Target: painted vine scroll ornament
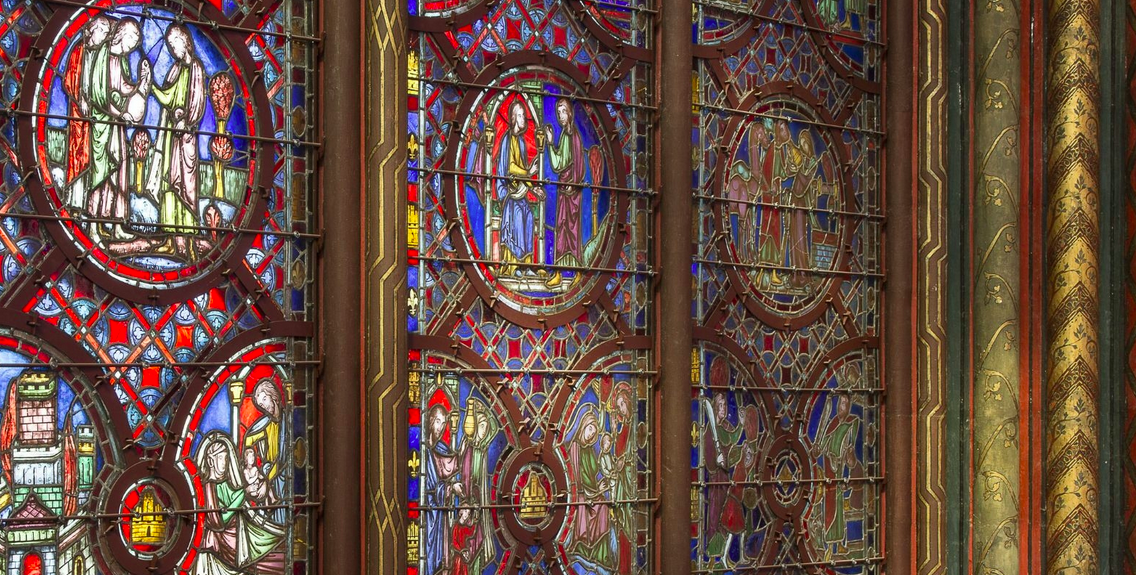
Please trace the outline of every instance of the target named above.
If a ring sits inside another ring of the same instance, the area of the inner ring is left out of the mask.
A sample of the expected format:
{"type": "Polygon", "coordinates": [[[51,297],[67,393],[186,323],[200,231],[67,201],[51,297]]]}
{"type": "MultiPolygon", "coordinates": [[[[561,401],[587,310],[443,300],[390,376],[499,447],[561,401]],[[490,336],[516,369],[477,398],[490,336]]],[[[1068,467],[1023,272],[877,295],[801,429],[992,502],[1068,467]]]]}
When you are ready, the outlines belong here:
{"type": "Polygon", "coordinates": [[[48,226],[59,243],[74,245],[68,252],[75,259],[95,264],[106,276],[109,291],[121,284],[159,290],[186,285],[218,268],[221,261],[240,256],[238,245],[248,241],[233,230],[247,226],[262,201],[255,189],[264,185],[266,150],[255,138],[265,131],[260,103],[266,101],[263,84],[249,84],[251,58],[245,45],[197,24],[187,23],[170,9],[138,0],[117,4],[114,12],[91,7],[58,16],[43,65],[25,80],[25,100],[32,112],[29,165],[37,165],[40,185],[29,188],[37,209],[54,213],[61,218],[48,226]]]}

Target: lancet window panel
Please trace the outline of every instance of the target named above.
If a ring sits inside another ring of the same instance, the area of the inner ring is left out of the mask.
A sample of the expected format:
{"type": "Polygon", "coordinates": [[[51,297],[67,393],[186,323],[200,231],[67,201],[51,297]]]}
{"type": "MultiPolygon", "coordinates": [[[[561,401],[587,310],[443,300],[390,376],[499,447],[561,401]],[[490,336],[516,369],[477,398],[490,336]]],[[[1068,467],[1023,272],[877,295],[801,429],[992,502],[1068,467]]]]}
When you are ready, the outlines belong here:
{"type": "Polygon", "coordinates": [[[259,2],[134,0],[81,3],[0,1],[0,394],[0,569],[74,573],[203,572],[307,572],[310,515],[319,498],[312,496],[312,381],[318,365],[314,336],[314,163],[319,139],[314,130],[316,51],[313,5],[289,0],[259,2]]]}
{"type": "Polygon", "coordinates": [[[743,3],[696,1],[691,34],[695,42],[693,109],[695,163],[692,176],[696,237],[692,409],[695,427],[692,437],[692,559],[696,573],[802,572],[825,568],[842,573],[878,573],[882,570],[883,422],[880,340],[883,278],[884,204],[881,192],[882,143],[882,3],[869,0],[804,0],[743,3]]]}
{"type": "Polygon", "coordinates": [[[509,572],[644,573],[651,569],[655,446],[651,430],[656,375],[653,354],[653,179],[651,127],[655,111],[651,42],[654,8],[644,2],[552,2],[517,0],[502,2],[410,2],[408,186],[409,222],[410,428],[408,566],[412,574],[509,572]]]}

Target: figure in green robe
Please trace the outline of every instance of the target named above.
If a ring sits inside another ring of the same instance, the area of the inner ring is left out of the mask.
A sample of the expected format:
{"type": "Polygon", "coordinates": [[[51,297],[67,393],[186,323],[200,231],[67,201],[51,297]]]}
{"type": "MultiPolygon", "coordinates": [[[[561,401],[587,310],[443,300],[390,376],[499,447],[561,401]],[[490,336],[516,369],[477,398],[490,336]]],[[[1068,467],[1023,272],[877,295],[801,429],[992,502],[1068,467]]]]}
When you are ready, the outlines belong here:
{"type": "Polygon", "coordinates": [[[175,61],[167,74],[165,86],[154,87],[153,94],[164,107],[161,117],[160,150],[159,219],[165,231],[173,235],[173,242],[158,248],[160,253],[176,253],[192,261],[196,258],[192,236],[197,225],[198,129],[206,108],[205,73],[203,65],[196,55],[193,40],[187,29],[179,25],[171,25],[166,34],[166,43],[175,61]]]}
{"type": "Polygon", "coordinates": [[[818,0],[817,7],[818,14],[825,25],[831,28],[836,26],[840,23],[839,12],[839,0],[818,0]]]}
{"type": "Polygon", "coordinates": [[[271,525],[248,506],[246,490],[240,475],[236,449],[231,439],[220,432],[211,432],[205,437],[194,459],[204,487],[205,501],[204,508],[215,510],[205,514],[202,542],[192,571],[193,575],[229,575],[243,573],[283,574],[284,566],[281,544],[284,539],[284,531],[271,525]]]}
{"type": "Polygon", "coordinates": [[[596,409],[588,404],[581,411],[575,433],[568,448],[569,467],[574,470],[576,487],[583,504],[576,507],[575,523],[572,531],[574,552],[583,558],[605,567],[613,567],[613,549],[609,527],[610,509],[608,503],[609,479],[604,476],[597,447],[600,436],[600,420],[596,409]]]}
{"type": "MultiPolygon", "coordinates": [[[[836,413],[831,420],[837,423],[823,437],[818,445],[834,476],[839,479],[847,479],[857,464],[855,444],[860,432],[859,419],[851,417],[848,397],[841,397],[837,403],[836,413]]],[[[834,509],[825,512],[828,523],[825,527],[825,542],[829,545],[835,545],[838,552],[843,552],[847,547],[847,527],[845,517],[845,510],[849,487],[840,484],[825,488],[835,490],[834,497],[825,499],[827,505],[831,503],[834,509]]]]}
{"type": "MultiPolygon", "coordinates": [[[[111,192],[107,189],[112,174],[115,170],[109,154],[114,111],[111,99],[110,70],[109,22],[103,17],[103,24],[93,22],[88,32],[82,83],[86,97],[84,103],[90,123],[90,166],[86,188],[88,192],[86,210],[92,217],[103,217],[104,207],[104,195],[111,192]]],[[[100,225],[92,224],[92,233],[100,225]]]]}

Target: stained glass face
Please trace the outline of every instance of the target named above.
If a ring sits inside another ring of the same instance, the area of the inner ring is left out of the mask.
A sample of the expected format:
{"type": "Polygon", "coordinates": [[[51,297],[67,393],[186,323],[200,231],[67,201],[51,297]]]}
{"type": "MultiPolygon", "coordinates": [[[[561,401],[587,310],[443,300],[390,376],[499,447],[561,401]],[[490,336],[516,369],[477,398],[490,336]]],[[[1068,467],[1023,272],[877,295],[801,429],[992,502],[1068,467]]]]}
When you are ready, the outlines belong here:
{"type": "Polygon", "coordinates": [[[651,424],[652,371],[650,214],[649,113],[653,106],[650,54],[639,28],[652,10],[642,3],[589,3],[583,12],[564,4],[515,0],[467,9],[445,33],[431,17],[414,20],[409,75],[410,330],[411,404],[408,557],[411,574],[545,572],[556,564],[577,573],[645,572],[650,568],[651,424]]]}
{"type": "Polygon", "coordinates": [[[721,2],[698,3],[695,11],[694,144],[696,159],[693,178],[699,246],[695,255],[695,329],[692,456],[694,534],[691,549],[695,572],[800,572],[877,573],[881,571],[882,471],[880,445],[882,384],[879,369],[882,215],[879,177],[881,165],[879,3],[859,0],[804,0],[743,5],[721,2]]]}
{"type": "Polygon", "coordinates": [[[311,167],[315,148],[308,139],[315,76],[310,6],[288,0],[248,4],[133,1],[79,5],[4,2],[0,44],[2,96],[7,112],[0,121],[0,256],[4,265],[0,280],[0,505],[0,515],[17,524],[0,543],[0,567],[78,574],[147,572],[276,573],[307,571],[310,420],[307,410],[313,359],[311,167]]]}

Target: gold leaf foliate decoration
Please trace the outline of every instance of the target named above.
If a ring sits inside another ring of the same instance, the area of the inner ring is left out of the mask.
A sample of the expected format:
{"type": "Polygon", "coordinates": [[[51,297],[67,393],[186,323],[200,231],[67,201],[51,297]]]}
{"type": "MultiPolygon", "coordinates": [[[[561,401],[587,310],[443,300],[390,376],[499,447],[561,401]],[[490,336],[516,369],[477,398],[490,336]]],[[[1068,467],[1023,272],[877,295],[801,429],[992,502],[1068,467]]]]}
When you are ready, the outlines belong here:
{"type": "Polygon", "coordinates": [[[1054,0],[1049,3],[1048,35],[1052,40],[1048,57],[1047,83],[1049,90],[1049,153],[1047,161],[1050,189],[1046,238],[1049,262],[1046,278],[1050,294],[1047,326],[1049,337],[1047,364],[1045,484],[1047,572],[1055,575],[1077,565],[1083,572],[1097,572],[1099,523],[1097,501],[1099,448],[1097,412],[1098,408],[1099,366],[1096,351],[1099,339],[1098,310],[1099,215],[1098,211],[1099,125],[1099,0],[1054,0]]]}

